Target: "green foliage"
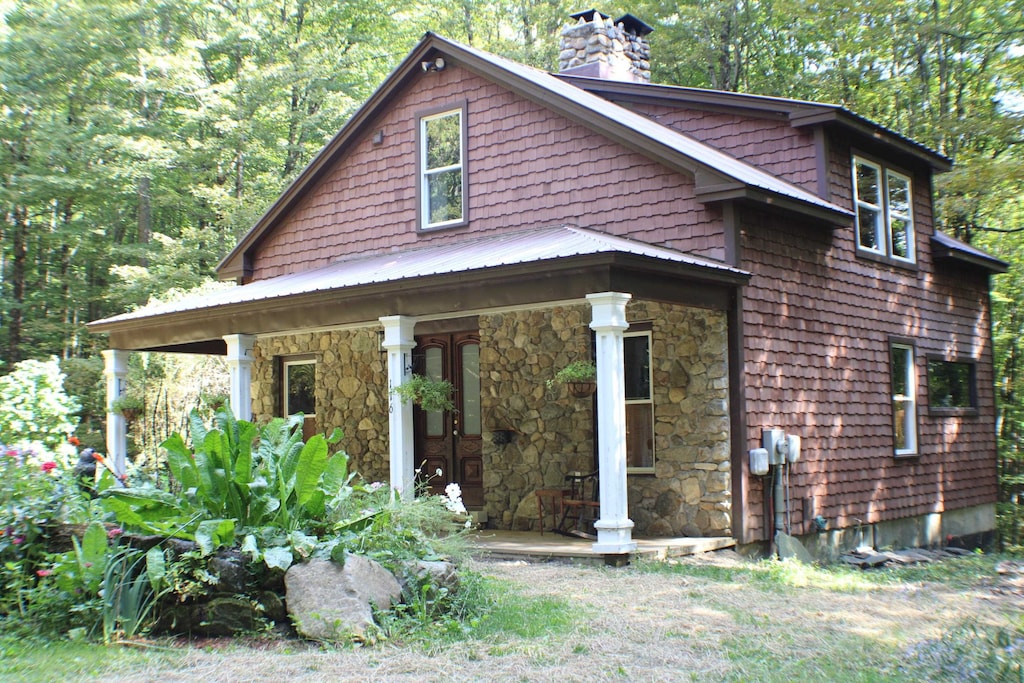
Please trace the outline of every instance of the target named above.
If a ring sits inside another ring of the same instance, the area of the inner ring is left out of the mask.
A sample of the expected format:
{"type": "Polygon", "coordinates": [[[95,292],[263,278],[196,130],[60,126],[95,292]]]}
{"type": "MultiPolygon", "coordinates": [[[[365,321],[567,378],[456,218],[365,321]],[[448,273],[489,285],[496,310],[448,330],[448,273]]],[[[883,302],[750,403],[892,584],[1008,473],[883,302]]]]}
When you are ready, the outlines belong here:
{"type": "Polygon", "coordinates": [[[135,416],[145,410],[145,404],[143,399],[131,394],[126,394],[115,399],[111,404],[111,409],[115,412],[123,413],[126,417],[130,415],[135,416]]]}
{"type": "Polygon", "coordinates": [[[11,373],[0,378],[0,443],[13,444],[37,444],[50,450],[55,450],[64,444],[75,428],[74,414],[79,408],[77,402],[66,394],[63,387],[64,376],[60,369],[58,361],[55,357],[47,361],[26,360],[16,364],[11,373]]]}
{"type": "Polygon", "coordinates": [[[318,535],[329,527],[335,510],[352,494],[354,474],[349,472],[347,455],[340,451],[329,457],[329,449],[343,437],[339,429],[327,438],[316,434],[306,443],[302,443],[302,415],[276,419],[259,429],[250,422],[235,419],[227,407],[216,412],[213,425],[208,430],[197,410],[190,413],[191,447],[180,434],[175,434],[162,444],[178,494],[152,486],[135,488],[109,488],[102,493],[104,504],[125,525],[148,532],[172,535],[196,541],[205,556],[240,539],[244,550],[256,561],[264,561],[269,568],[286,569],[294,559],[310,556],[318,535]]]}
{"type": "Polygon", "coordinates": [[[404,401],[411,401],[428,412],[445,411],[451,411],[454,407],[453,398],[453,385],[447,380],[437,380],[421,374],[412,374],[405,382],[391,389],[392,393],[396,394],[404,401]]]}
{"type": "Polygon", "coordinates": [[[570,363],[557,372],[552,379],[548,380],[547,384],[549,388],[556,383],[564,384],[573,383],[592,382],[596,381],[596,366],[593,361],[585,360],[577,360],[570,363]]]}

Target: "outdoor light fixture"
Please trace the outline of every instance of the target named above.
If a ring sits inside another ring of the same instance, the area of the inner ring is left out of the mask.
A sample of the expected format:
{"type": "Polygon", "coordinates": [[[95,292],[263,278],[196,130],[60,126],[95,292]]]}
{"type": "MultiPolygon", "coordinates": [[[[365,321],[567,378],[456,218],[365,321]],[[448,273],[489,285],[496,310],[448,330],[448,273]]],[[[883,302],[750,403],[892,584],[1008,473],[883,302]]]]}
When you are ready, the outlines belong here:
{"type": "Polygon", "coordinates": [[[439,72],[445,69],[446,65],[445,61],[443,57],[438,57],[431,61],[425,61],[421,62],[421,67],[424,72],[439,72]]]}

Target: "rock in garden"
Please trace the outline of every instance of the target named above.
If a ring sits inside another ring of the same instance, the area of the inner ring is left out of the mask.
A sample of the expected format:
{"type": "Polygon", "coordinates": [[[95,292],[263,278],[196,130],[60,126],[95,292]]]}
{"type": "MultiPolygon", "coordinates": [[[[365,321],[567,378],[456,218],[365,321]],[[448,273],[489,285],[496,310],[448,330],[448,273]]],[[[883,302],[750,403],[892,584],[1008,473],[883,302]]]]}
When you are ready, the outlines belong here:
{"type": "Polygon", "coordinates": [[[400,585],[393,575],[376,562],[364,557],[352,555],[347,557],[343,567],[329,560],[315,560],[290,567],[285,576],[287,610],[298,632],[304,637],[316,640],[338,640],[353,636],[360,637],[374,624],[372,613],[373,606],[388,610],[401,596],[400,585]]]}

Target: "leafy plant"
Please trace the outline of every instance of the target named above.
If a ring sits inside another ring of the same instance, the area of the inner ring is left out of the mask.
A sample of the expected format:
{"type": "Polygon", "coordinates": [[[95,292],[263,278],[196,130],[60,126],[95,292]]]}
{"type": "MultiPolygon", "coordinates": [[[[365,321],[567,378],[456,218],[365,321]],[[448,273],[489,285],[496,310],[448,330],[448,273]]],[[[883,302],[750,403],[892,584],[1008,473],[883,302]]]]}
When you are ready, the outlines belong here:
{"type": "Polygon", "coordinates": [[[302,443],[302,415],[274,419],[260,430],[250,422],[235,419],[229,409],[222,409],[214,416],[215,425],[208,430],[197,411],[190,413],[191,448],[177,432],[162,444],[173,479],[182,491],[178,495],[155,487],[104,490],[103,501],[122,523],[148,532],[171,535],[195,541],[205,556],[242,538],[242,549],[256,561],[262,560],[271,568],[286,569],[296,557],[308,557],[331,517],[330,511],[352,492],[347,455],[340,451],[329,457],[329,448],[343,437],[340,429],[328,436],[317,435],[302,443]]]}
{"type": "Polygon", "coordinates": [[[552,379],[547,380],[547,385],[550,389],[555,384],[581,383],[586,382],[595,382],[597,373],[595,362],[587,360],[577,360],[570,363],[556,373],[552,379]]]}
{"type": "Polygon", "coordinates": [[[143,411],[145,406],[143,399],[131,394],[126,394],[114,400],[111,404],[111,411],[120,413],[127,417],[131,418],[137,415],[143,411]]]}
{"type": "Polygon", "coordinates": [[[392,388],[391,392],[398,395],[403,401],[411,401],[428,412],[449,411],[454,409],[453,394],[453,385],[447,380],[436,380],[422,374],[412,374],[408,380],[397,386],[392,388]]]}

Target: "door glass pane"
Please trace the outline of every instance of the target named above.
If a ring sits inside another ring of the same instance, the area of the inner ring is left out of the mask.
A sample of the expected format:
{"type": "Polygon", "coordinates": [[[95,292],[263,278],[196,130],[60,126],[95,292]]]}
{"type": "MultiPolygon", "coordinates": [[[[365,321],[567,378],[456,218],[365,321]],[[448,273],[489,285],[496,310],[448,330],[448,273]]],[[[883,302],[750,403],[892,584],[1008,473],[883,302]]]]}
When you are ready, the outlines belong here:
{"type": "MultiPolygon", "coordinates": [[[[425,350],[425,362],[424,371],[426,376],[434,380],[439,380],[443,379],[443,350],[438,347],[433,347],[425,350]]],[[[444,436],[443,411],[428,411],[426,414],[426,431],[428,436],[444,436]]]]}
{"type": "Polygon", "coordinates": [[[626,412],[627,466],[631,468],[654,467],[653,446],[653,429],[652,404],[646,403],[644,404],[627,404],[626,412]]]}
{"type": "Polygon", "coordinates": [[[480,435],[481,429],[479,358],[479,344],[468,344],[461,347],[462,361],[462,430],[465,435],[480,435]]]}

